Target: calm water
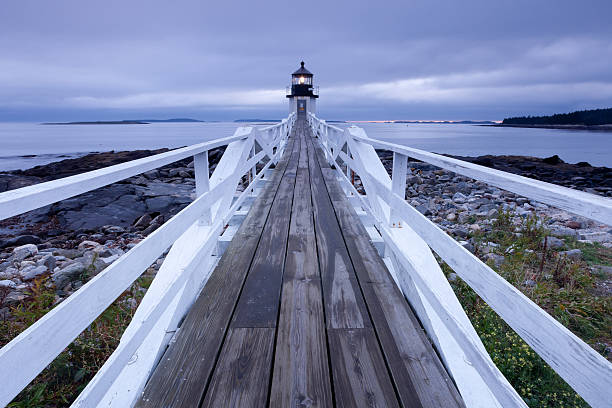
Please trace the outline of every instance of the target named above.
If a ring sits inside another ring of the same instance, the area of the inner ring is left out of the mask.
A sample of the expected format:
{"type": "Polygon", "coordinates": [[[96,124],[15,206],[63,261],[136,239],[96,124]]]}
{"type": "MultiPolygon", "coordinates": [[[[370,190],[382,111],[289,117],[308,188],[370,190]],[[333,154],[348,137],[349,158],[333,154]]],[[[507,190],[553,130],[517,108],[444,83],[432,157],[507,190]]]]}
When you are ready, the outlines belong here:
{"type": "MultiPolygon", "coordinates": [[[[94,151],[149,149],[165,147],[171,148],[188,145],[231,135],[240,124],[228,122],[215,123],[160,123],[145,125],[47,125],[20,123],[0,123],[0,170],[26,168],[94,151]],[[27,155],[34,155],[37,157],[22,157],[27,155]]],[[[612,133],[545,129],[500,128],[469,125],[367,123],[358,125],[364,128],[370,137],[434,152],[473,156],[488,154],[510,154],[546,157],[557,154],[564,160],[571,163],[586,161],[594,165],[612,167],[612,133]]],[[[343,127],[349,124],[339,124],[343,127]]]]}

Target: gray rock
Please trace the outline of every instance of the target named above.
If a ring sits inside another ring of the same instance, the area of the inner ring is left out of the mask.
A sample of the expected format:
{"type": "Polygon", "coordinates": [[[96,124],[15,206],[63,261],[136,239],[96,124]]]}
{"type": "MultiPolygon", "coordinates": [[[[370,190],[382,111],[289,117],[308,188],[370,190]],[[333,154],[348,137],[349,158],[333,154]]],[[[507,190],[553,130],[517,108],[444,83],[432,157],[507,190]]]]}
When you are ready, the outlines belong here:
{"type": "Polygon", "coordinates": [[[9,306],[20,302],[26,299],[27,296],[22,292],[18,290],[15,290],[11,292],[4,298],[4,304],[9,306]]]}
{"type": "Polygon", "coordinates": [[[415,207],[417,211],[424,215],[431,215],[431,213],[430,209],[426,206],[422,204],[420,204],[415,207]]]}
{"type": "Polygon", "coordinates": [[[13,252],[12,258],[16,261],[21,261],[25,259],[38,253],[38,249],[36,245],[32,244],[25,244],[27,245],[20,246],[14,249],[13,252]]]}
{"type": "Polygon", "coordinates": [[[495,266],[498,267],[504,262],[505,258],[504,256],[492,253],[488,253],[490,254],[487,254],[487,260],[492,260],[495,266]]]}
{"type": "Polygon", "coordinates": [[[562,251],[559,254],[573,260],[578,260],[582,258],[582,251],[579,249],[570,249],[572,250],[562,251]]]}
{"type": "Polygon", "coordinates": [[[52,278],[53,281],[58,288],[62,288],[68,283],[72,280],[76,280],[86,271],[86,267],[80,262],[74,262],[69,265],[58,271],[53,273],[52,278]]]}
{"type": "Polygon", "coordinates": [[[46,266],[49,270],[53,271],[56,265],[56,259],[53,255],[49,254],[42,257],[37,263],[38,265],[42,265],[46,266]]]}
{"type": "Polygon", "coordinates": [[[467,199],[467,197],[463,194],[458,192],[454,194],[453,195],[453,201],[460,203],[464,203],[467,199]]]}
{"type": "Polygon", "coordinates": [[[1,272],[14,265],[13,264],[11,261],[6,261],[1,263],[0,264],[0,272],[1,272]]]}
{"type": "Polygon", "coordinates": [[[608,277],[612,277],[612,266],[600,265],[596,265],[595,268],[598,272],[610,276],[608,277]]]}
{"type": "MultiPolygon", "coordinates": [[[[556,249],[559,248],[563,247],[566,243],[562,240],[553,236],[549,236],[545,239],[547,247],[556,249]]],[[[543,239],[542,244],[544,244],[544,240],[543,239]]]]}
{"type": "Polygon", "coordinates": [[[7,240],[0,244],[0,248],[4,248],[12,246],[18,246],[28,244],[39,244],[42,242],[40,238],[36,236],[32,235],[22,235],[17,237],[7,240]]]}
{"type": "Polygon", "coordinates": [[[0,273],[0,279],[13,279],[14,277],[19,275],[19,273],[17,269],[13,267],[9,267],[4,271],[0,273]]]}
{"type": "Polygon", "coordinates": [[[532,280],[528,279],[523,282],[523,286],[530,287],[532,287],[536,285],[536,282],[532,280]]]}
{"type": "Polygon", "coordinates": [[[4,289],[7,288],[12,289],[16,288],[17,285],[12,281],[10,280],[0,280],[0,288],[4,289]]]}
{"type": "Polygon", "coordinates": [[[104,257],[109,257],[113,255],[113,251],[112,250],[104,246],[99,246],[93,250],[98,256],[99,257],[103,258],[104,257]]]}
{"type": "Polygon", "coordinates": [[[147,209],[147,211],[152,212],[165,212],[176,203],[176,198],[171,196],[157,196],[159,197],[154,197],[146,199],[145,202],[147,209]]]}
{"type": "Polygon", "coordinates": [[[104,231],[107,233],[113,233],[117,234],[125,232],[125,228],[119,226],[109,225],[104,227],[104,231]]]}
{"type": "Polygon", "coordinates": [[[449,274],[447,278],[449,282],[454,282],[458,279],[458,275],[455,273],[453,272],[449,274]]]}
{"type": "Polygon", "coordinates": [[[26,268],[25,268],[21,271],[20,272],[22,279],[22,280],[26,281],[34,279],[44,274],[48,271],[47,267],[43,265],[39,266],[30,266],[26,268]]]}
{"type": "Polygon", "coordinates": [[[158,178],[159,176],[159,171],[156,169],[148,171],[144,173],[143,172],[143,176],[150,180],[153,180],[158,178]]]}
{"type": "Polygon", "coordinates": [[[146,228],[152,220],[151,216],[149,214],[145,214],[137,220],[134,225],[134,227],[139,228],[146,228]]]}
{"type": "Polygon", "coordinates": [[[455,235],[464,238],[468,236],[469,232],[467,229],[468,228],[460,227],[454,230],[455,235]]]}
{"type": "Polygon", "coordinates": [[[80,250],[84,250],[96,248],[100,246],[101,244],[97,242],[88,240],[85,240],[78,245],[78,249],[80,250]]]}
{"type": "Polygon", "coordinates": [[[552,224],[549,228],[551,234],[558,236],[564,236],[577,237],[578,233],[573,229],[568,227],[552,224]]]}
{"type": "Polygon", "coordinates": [[[593,242],[600,242],[598,243],[608,242],[612,241],[612,235],[606,232],[601,231],[603,232],[581,232],[580,235],[580,239],[583,240],[587,240],[593,242]]]}

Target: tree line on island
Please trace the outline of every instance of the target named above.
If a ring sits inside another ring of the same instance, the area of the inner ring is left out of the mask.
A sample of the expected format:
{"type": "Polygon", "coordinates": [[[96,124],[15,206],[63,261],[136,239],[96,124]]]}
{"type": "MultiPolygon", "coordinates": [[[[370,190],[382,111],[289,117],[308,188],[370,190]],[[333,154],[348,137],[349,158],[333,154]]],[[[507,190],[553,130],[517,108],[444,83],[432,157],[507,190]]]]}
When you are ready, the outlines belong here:
{"type": "Polygon", "coordinates": [[[604,109],[600,109],[576,111],[571,113],[557,114],[546,116],[529,116],[505,118],[502,123],[504,125],[573,125],[594,126],[612,124],[612,108],[608,108],[604,109]]]}

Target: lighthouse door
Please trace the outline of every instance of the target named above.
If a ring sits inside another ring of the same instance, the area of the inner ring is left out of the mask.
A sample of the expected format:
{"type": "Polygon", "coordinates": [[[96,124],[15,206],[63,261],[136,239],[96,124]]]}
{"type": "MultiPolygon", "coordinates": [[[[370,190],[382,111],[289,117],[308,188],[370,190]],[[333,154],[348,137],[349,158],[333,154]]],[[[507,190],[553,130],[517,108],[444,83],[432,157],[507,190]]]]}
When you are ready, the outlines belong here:
{"type": "Polygon", "coordinates": [[[297,110],[300,114],[301,113],[306,111],[306,100],[298,100],[297,103],[297,110]]]}

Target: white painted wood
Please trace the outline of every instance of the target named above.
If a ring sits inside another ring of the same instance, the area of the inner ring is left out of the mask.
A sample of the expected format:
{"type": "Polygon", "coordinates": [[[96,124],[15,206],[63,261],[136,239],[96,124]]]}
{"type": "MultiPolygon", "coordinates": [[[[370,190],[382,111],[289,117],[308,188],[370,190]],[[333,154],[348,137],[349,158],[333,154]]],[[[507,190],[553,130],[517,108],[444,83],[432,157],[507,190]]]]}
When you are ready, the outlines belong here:
{"type": "MultiPolygon", "coordinates": [[[[86,402],[84,406],[94,406],[101,401],[133,401],[135,389],[142,387],[162,348],[169,339],[167,331],[173,331],[206,280],[211,268],[194,266],[214,263],[216,258],[211,255],[221,228],[244,201],[248,190],[242,193],[234,204],[230,206],[238,180],[267,155],[263,150],[245,161],[254,143],[253,128],[239,128],[232,137],[209,142],[72,177],[0,194],[1,216],[11,216],[12,207],[22,200],[44,199],[20,212],[39,207],[190,156],[205,153],[208,149],[230,143],[206,189],[206,180],[201,178],[199,197],[192,203],[9,343],[0,350],[0,376],[3,380],[3,386],[0,390],[0,405],[5,405],[16,395],[139,276],[167,248],[182,237],[168,255],[167,260],[148,292],[132,323],[125,332],[119,347],[78,400],[86,402]],[[217,207],[213,225],[201,225],[200,217],[213,206],[217,207]],[[141,350],[143,357],[130,369],[129,359],[134,357],[135,350],[141,350]],[[122,378],[132,384],[122,392],[116,392],[121,386],[122,378]],[[182,269],[183,273],[173,273],[176,268],[182,269]],[[31,358],[22,359],[25,354],[31,358]],[[113,398],[120,394],[119,400],[113,398]],[[222,201],[228,204],[221,206],[222,201]]],[[[283,153],[280,144],[286,141],[284,136],[275,141],[277,150],[271,159],[276,160],[283,153]]],[[[269,160],[248,188],[253,188],[273,162],[269,160]]],[[[288,135],[295,120],[291,117],[276,127],[285,126],[288,135]]],[[[209,168],[200,155],[197,166],[201,170],[209,168]]]]}
{"type": "MultiPolygon", "coordinates": [[[[194,155],[194,166],[196,190],[196,196],[200,196],[210,190],[210,182],[208,154],[208,150],[207,151],[194,155]]],[[[204,225],[209,225],[212,221],[212,215],[210,209],[207,209],[202,216],[201,223],[204,225]]]]}
{"type": "MultiPolygon", "coordinates": [[[[392,276],[413,307],[441,355],[443,361],[456,384],[467,406],[484,408],[501,406],[499,402],[480,372],[476,368],[443,322],[444,316],[440,316],[423,295],[406,272],[406,268],[417,273],[435,288],[436,295],[446,300],[446,310],[465,327],[465,333],[471,337],[472,353],[480,353],[482,359],[489,362],[489,368],[495,375],[486,377],[488,381],[498,382],[498,388],[503,389],[505,395],[514,395],[514,399],[519,402],[515,406],[523,406],[519,396],[491,360],[439,266],[425,242],[408,227],[398,228],[387,228],[388,223],[384,220],[378,220],[379,229],[384,233],[385,243],[393,236],[395,241],[394,249],[402,248],[400,255],[404,266],[398,264],[395,270],[403,272],[392,276]]],[[[349,185],[348,180],[342,172],[337,169],[337,174],[344,179],[344,184],[349,185]]],[[[352,186],[351,195],[362,198],[352,186]]],[[[362,204],[362,208],[366,208],[373,216],[368,206],[362,204]]]]}
{"type": "MultiPolygon", "coordinates": [[[[392,184],[391,189],[393,193],[405,198],[407,168],[407,156],[399,153],[394,152],[393,156],[392,179],[392,184]]],[[[391,208],[389,225],[393,227],[401,227],[401,219],[397,215],[394,209],[391,208]]]]}
{"type": "Polygon", "coordinates": [[[417,234],[497,313],[573,388],[590,404],[595,407],[605,407],[612,399],[612,364],[552,317],[499,275],[401,198],[388,190],[380,183],[377,187],[377,193],[383,196],[417,234]]]}
{"type": "Polygon", "coordinates": [[[169,339],[166,333],[175,331],[179,320],[184,314],[209,276],[212,259],[211,255],[216,243],[216,238],[221,228],[220,222],[214,227],[200,225],[197,220],[174,244],[131,322],[123,335],[119,345],[72,405],[76,407],[89,407],[104,406],[100,402],[105,399],[114,404],[121,402],[122,406],[131,406],[137,398],[169,339]],[[153,350],[153,345],[149,345],[146,351],[151,354],[139,353],[140,346],[153,329],[158,327],[162,330],[154,335],[158,343],[157,350],[153,350]],[[206,273],[194,282],[193,275],[201,275],[203,269],[206,273]],[[138,365],[128,364],[130,360],[137,361],[138,365]],[[161,327],[156,324],[161,321],[166,323],[161,327]],[[106,397],[110,388],[115,389],[106,397]]]}
{"type": "Polygon", "coordinates": [[[102,312],[153,262],[183,233],[187,227],[200,218],[204,209],[210,207],[227,189],[229,185],[220,185],[200,197],[155,231],[86,284],[6,345],[0,351],[0,378],[4,379],[0,393],[0,406],[6,405],[13,398],[102,312]],[[25,354],[30,358],[24,359],[25,354]]]}
{"type": "Polygon", "coordinates": [[[237,132],[233,136],[199,144],[124,163],[68,177],[0,193],[0,219],[4,219],[65,199],[99,188],[141,173],[194,155],[248,137],[237,132]]]}
{"type": "MultiPolygon", "coordinates": [[[[488,183],[525,196],[610,224],[612,212],[612,200],[463,162],[426,152],[371,139],[359,128],[351,127],[343,132],[353,155],[351,165],[360,175],[373,209],[380,199],[397,214],[423,240],[439,255],[563,378],[588,402],[595,407],[607,407],[612,398],[612,365],[581,340],[440,229],[406,202],[403,195],[394,194],[389,181],[382,176],[380,160],[374,160],[373,147],[388,149],[488,183]]],[[[456,308],[448,304],[448,297],[439,297],[439,285],[427,281],[424,271],[404,263],[412,280],[413,291],[420,302],[422,311],[430,314],[429,323],[432,327],[435,321],[443,324],[472,363],[503,406],[515,406],[516,393],[508,389],[503,378],[490,363],[490,359],[482,354],[477,342],[469,336],[473,328],[457,317],[456,308]]],[[[393,248],[393,253],[399,260],[411,253],[405,245],[400,246],[392,239],[393,231],[402,229],[387,229],[384,216],[374,211],[386,243],[393,248]]],[[[433,328],[434,336],[440,336],[440,328],[433,328]]],[[[316,117],[310,116],[311,123],[318,123],[316,117]]],[[[344,161],[350,158],[340,156],[344,161]]]]}
{"type": "MultiPolygon", "coordinates": [[[[499,402],[480,373],[472,363],[443,322],[444,316],[440,316],[411,277],[417,273],[433,288],[436,296],[441,299],[445,299],[446,310],[460,322],[476,348],[474,352],[480,353],[494,371],[499,371],[489,356],[429,248],[408,226],[402,228],[390,228],[384,231],[386,242],[392,240],[394,244],[391,253],[391,260],[394,266],[394,272],[398,285],[411,304],[440,354],[447,369],[455,380],[458,389],[468,407],[478,407],[485,408],[501,406],[499,402]]],[[[500,372],[491,381],[502,381],[500,385],[506,388],[507,393],[517,393],[500,372]]],[[[517,394],[515,399],[521,400],[517,394]]]]}
{"type": "MultiPolygon", "coordinates": [[[[267,171],[272,161],[268,161],[250,185],[215,223],[212,227],[204,227],[197,222],[175,242],[130,324],[122,337],[121,344],[76,400],[73,406],[96,406],[95,401],[101,401],[98,406],[131,406],[135,403],[147,380],[177,327],[179,321],[183,318],[207,280],[218,258],[211,255],[221,228],[248,197],[249,188],[257,183],[267,171]],[[114,370],[107,369],[107,364],[116,364],[114,359],[121,358],[116,355],[125,352],[123,344],[131,341],[135,328],[140,326],[140,321],[144,319],[143,315],[148,312],[160,301],[161,295],[173,281],[177,270],[183,270],[186,264],[197,258],[202,260],[192,272],[190,280],[171,301],[159,320],[132,356],[129,363],[124,365],[118,376],[116,371],[117,365],[114,370]]],[[[214,187],[227,179],[223,173],[233,169],[225,166],[215,168],[214,187]]],[[[249,168],[249,163],[245,163],[242,170],[249,168]]]]}
{"type": "Polygon", "coordinates": [[[374,147],[398,152],[459,174],[482,181],[500,188],[573,213],[607,224],[612,226],[612,199],[513,174],[467,162],[404,146],[380,141],[361,136],[354,136],[358,139],[370,144],[374,147]]]}

